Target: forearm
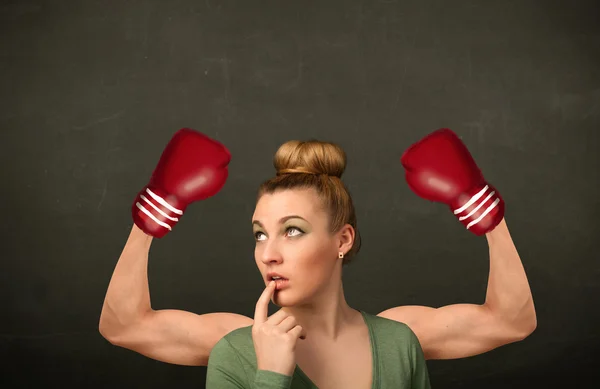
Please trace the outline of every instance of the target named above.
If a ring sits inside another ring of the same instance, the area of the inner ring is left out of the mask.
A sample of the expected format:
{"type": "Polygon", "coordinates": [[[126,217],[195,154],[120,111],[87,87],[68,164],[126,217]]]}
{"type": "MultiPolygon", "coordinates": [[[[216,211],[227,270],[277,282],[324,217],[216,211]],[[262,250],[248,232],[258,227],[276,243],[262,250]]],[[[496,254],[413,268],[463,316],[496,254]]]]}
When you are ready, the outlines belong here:
{"type": "Polygon", "coordinates": [[[147,235],[134,224],[127,241],[113,272],[105,298],[100,319],[100,330],[105,336],[119,331],[134,322],[151,309],[147,270],[148,266],[148,254],[153,237],[147,235]]]}
{"type": "Polygon", "coordinates": [[[536,327],[536,315],[532,296],[528,280],[520,257],[511,237],[505,219],[492,231],[486,234],[489,247],[490,263],[490,270],[485,305],[502,320],[506,320],[509,326],[519,333],[527,335],[536,327]]]}

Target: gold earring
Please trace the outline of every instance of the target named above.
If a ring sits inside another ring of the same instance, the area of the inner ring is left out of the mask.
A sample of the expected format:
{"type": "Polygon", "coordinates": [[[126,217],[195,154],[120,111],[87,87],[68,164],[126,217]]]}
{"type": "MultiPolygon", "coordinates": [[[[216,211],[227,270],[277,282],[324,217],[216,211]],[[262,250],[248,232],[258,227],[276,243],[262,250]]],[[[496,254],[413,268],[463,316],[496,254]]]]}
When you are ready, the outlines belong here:
{"type": "Polygon", "coordinates": [[[340,251],[338,255],[338,258],[342,259],[343,257],[344,259],[344,253],[340,251]]]}

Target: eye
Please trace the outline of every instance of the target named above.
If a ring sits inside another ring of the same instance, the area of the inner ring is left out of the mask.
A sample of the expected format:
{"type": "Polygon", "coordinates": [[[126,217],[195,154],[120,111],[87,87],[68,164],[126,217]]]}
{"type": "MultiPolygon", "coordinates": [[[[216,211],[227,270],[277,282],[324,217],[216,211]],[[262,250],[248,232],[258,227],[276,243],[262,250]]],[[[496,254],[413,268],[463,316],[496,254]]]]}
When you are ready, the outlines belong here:
{"type": "Polygon", "coordinates": [[[296,231],[300,233],[298,234],[293,235],[296,236],[300,235],[304,233],[300,228],[292,226],[291,226],[286,229],[286,233],[291,232],[289,231],[296,231]]]}
{"type": "MultiPolygon", "coordinates": [[[[291,227],[286,228],[286,235],[291,237],[298,236],[304,234],[303,230],[299,228],[294,226],[289,226],[291,227]],[[292,232],[295,231],[295,233],[292,232]]],[[[260,236],[265,234],[264,233],[259,231],[258,231],[254,233],[254,237],[256,241],[258,241],[265,240],[263,239],[265,238],[260,236]]]]}

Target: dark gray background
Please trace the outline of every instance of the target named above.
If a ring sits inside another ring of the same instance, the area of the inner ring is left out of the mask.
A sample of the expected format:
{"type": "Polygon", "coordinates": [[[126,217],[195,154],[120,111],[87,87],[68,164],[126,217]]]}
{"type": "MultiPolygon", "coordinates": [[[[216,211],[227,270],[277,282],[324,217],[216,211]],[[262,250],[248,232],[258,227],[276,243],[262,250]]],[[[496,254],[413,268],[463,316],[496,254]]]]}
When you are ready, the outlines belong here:
{"type": "Polygon", "coordinates": [[[216,197],[192,206],[172,234],[152,245],[149,273],[154,308],[179,308],[199,313],[228,311],[251,315],[262,285],[255,266],[250,222],[258,183],[274,174],[271,159],[278,146],[287,140],[316,138],[338,142],[350,158],[344,179],[354,195],[364,245],[357,261],[345,270],[345,289],[350,305],[373,313],[405,303],[438,306],[460,302],[483,302],[489,265],[486,240],[467,233],[445,206],[420,199],[407,188],[398,158],[407,146],[438,127],[451,127],[463,138],[488,180],[499,189],[507,204],[506,219],[528,273],[537,308],[538,328],[528,339],[469,359],[428,362],[432,381],[435,388],[527,388],[538,385],[584,387],[583,379],[598,378],[599,326],[600,266],[598,260],[598,132],[600,121],[600,8],[595,1],[255,1],[1,1],[0,20],[2,239],[0,349],[3,361],[0,386],[10,388],[56,384],[119,388],[203,387],[206,369],[167,365],[110,345],[96,329],[109,278],[131,227],[130,206],[138,190],[145,185],[168,139],[181,127],[193,127],[225,143],[233,155],[228,183],[216,197]]]}

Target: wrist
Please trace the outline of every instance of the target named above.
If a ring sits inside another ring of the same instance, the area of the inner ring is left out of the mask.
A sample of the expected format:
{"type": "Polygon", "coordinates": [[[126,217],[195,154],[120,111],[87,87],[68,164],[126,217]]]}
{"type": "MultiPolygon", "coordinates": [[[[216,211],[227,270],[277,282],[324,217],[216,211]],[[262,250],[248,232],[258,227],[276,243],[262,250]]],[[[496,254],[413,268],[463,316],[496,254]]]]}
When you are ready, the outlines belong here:
{"type": "Polygon", "coordinates": [[[149,245],[154,237],[143,230],[134,222],[129,236],[128,243],[136,244],[149,245]]]}
{"type": "Polygon", "coordinates": [[[257,365],[257,371],[264,371],[283,375],[288,376],[292,376],[294,371],[295,367],[291,370],[286,367],[278,366],[279,367],[271,366],[265,366],[257,365]]]}
{"type": "Polygon", "coordinates": [[[286,389],[291,387],[292,380],[292,376],[290,373],[289,375],[269,370],[258,369],[255,376],[254,381],[254,385],[259,388],[280,389],[286,389]]]}

